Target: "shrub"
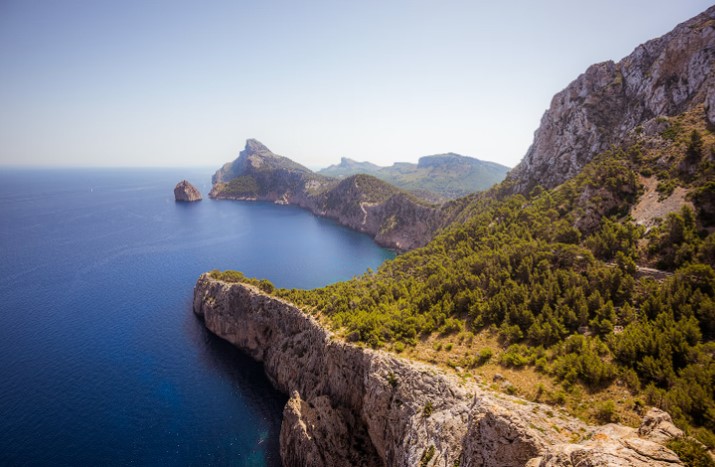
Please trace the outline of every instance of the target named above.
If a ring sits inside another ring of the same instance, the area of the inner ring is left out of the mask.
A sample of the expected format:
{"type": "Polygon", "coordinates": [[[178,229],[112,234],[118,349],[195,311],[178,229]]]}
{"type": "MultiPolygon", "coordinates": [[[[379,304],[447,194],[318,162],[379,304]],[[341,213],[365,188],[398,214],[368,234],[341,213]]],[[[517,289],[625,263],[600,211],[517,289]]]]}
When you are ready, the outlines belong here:
{"type": "Polygon", "coordinates": [[[521,367],[531,362],[531,353],[528,347],[522,344],[514,344],[509,346],[502,356],[500,361],[504,366],[511,367],[521,367]]]}
{"type": "Polygon", "coordinates": [[[609,399],[610,400],[605,401],[598,406],[595,413],[596,417],[600,422],[605,423],[616,423],[619,419],[614,401],[609,399]]]}
{"type": "Polygon", "coordinates": [[[266,293],[271,294],[274,292],[275,288],[273,284],[268,280],[267,279],[263,279],[259,282],[258,286],[262,291],[266,293]]]}
{"type": "Polygon", "coordinates": [[[480,350],[477,357],[477,363],[478,365],[482,365],[486,363],[492,358],[493,354],[493,350],[489,347],[485,347],[480,350]]]}
{"type": "Polygon", "coordinates": [[[667,443],[667,447],[675,452],[686,466],[695,467],[715,467],[715,463],[710,456],[706,448],[701,444],[690,438],[682,437],[671,440],[667,443]]]}
{"type": "Polygon", "coordinates": [[[423,417],[427,418],[431,416],[434,410],[433,405],[431,401],[429,401],[424,405],[422,413],[423,417]]]}
{"type": "Polygon", "coordinates": [[[430,445],[423,453],[420,460],[420,467],[427,467],[434,456],[435,454],[435,447],[434,445],[430,445]]]}

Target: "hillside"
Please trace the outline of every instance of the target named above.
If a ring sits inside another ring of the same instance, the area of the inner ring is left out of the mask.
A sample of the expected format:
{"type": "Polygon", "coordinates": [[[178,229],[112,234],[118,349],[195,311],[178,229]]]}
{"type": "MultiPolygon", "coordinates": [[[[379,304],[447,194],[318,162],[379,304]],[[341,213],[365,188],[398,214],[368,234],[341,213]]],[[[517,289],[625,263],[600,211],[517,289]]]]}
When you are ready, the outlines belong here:
{"type": "MultiPolygon", "coordinates": [[[[676,430],[660,438],[688,465],[715,465],[708,451],[715,449],[715,87],[715,7],[711,8],[665,35],[640,46],[621,62],[594,65],[554,98],[524,159],[501,184],[487,191],[453,200],[432,211],[433,240],[355,279],[314,290],[263,290],[298,306],[350,347],[380,349],[436,366],[466,382],[476,380],[480,388],[522,398],[522,404],[545,403],[591,423],[619,423],[637,427],[650,405],[668,411],[686,436],[668,440],[676,430]]],[[[572,444],[554,448],[562,454],[546,454],[537,465],[652,465],[654,458],[625,461],[618,453],[603,457],[593,448],[572,444]]],[[[499,449],[486,441],[485,431],[478,431],[476,452],[463,447],[458,462],[495,465],[513,465],[501,460],[484,462],[499,449]]],[[[429,466],[436,455],[444,465],[454,459],[449,438],[440,438],[432,424],[437,441],[424,447],[419,462],[429,466]]],[[[441,389],[435,389],[422,411],[423,421],[436,411],[446,417],[441,389]]],[[[593,434],[595,444],[615,439],[622,446],[633,446],[615,425],[606,425],[609,434],[593,434]]],[[[382,437],[381,433],[367,433],[378,453],[383,453],[382,437]]],[[[387,369],[384,378],[394,390],[404,383],[387,369]]],[[[239,274],[214,272],[214,280],[244,280],[239,274]]],[[[293,418],[312,414],[310,403],[303,410],[293,405],[293,418]]],[[[377,389],[364,400],[377,400],[390,389],[377,389]]],[[[363,179],[353,179],[343,190],[358,189],[363,179]]],[[[338,391],[333,401],[341,408],[347,405],[338,391]]],[[[325,428],[318,416],[310,422],[325,428]]],[[[512,418],[508,430],[521,425],[512,418]]]]}
{"type": "MultiPolygon", "coordinates": [[[[714,92],[715,6],[664,36],[642,45],[619,63],[595,65],[555,97],[524,160],[502,184],[484,193],[454,200],[442,206],[433,221],[442,228],[428,245],[406,253],[357,279],[314,290],[279,290],[276,294],[300,306],[345,340],[435,364],[482,382],[487,387],[566,409],[569,413],[593,422],[615,422],[637,425],[647,405],[667,410],[681,428],[711,449],[715,448],[715,176],[714,92]]],[[[712,465],[697,443],[687,440],[670,443],[686,460],[698,455],[702,465],[712,465]]]]}
{"type": "Polygon", "coordinates": [[[343,157],[340,163],[321,170],[317,173],[322,175],[341,178],[359,173],[372,175],[398,187],[430,200],[439,201],[461,197],[477,191],[482,191],[502,181],[508,172],[509,168],[496,163],[484,161],[452,153],[438,155],[426,156],[419,159],[418,164],[406,163],[396,163],[388,167],[381,167],[368,162],[357,162],[343,157]]]}
{"type": "Polygon", "coordinates": [[[353,229],[370,234],[381,245],[400,250],[407,250],[424,245],[432,236],[437,224],[438,208],[411,194],[370,175],[354,175],[341,180],[317,174],[288,158],[274,154],[266,146],[250,138],[236,160],[224,166],[213,175],[214,186],[208,196],[215,199],[252,200],[262,200],[303,207],[318,215],[333,219],[353,229]]]}
{"type": "Polygon", "coordinates": [[[715,447],[715,165],[715,142],[710,99],[713,94],[715,31],[715,7],[665,36],[643,45],[620,63],[595,66],[556,96],[525,159],[501,185],[481,195],[455,201],[447,211],[452,222],[426,247],[404,254],[362,278],[312,291],[281,291],[282,295],[312,311],[345,338],[465,371],[482,378],[507,374],[509,391],[530,399],[565,406],[570,412],[590,420],[635,423],[644,405],[655,405],[670,412],[678,424],[711,448],[715,447]],[[621,71],[624,88],[614,95],[600,87],[583,85],[596,70],[621,71]],[[610,115],[613,121],[600,120],[598,125],[569,126],[574,114],[593,119],[610,115]],[[623,112],[611,114],[620,98],[627,99],[629,125],[624,126],[623,112]],[[657,110],[650,98],[626,89],[648,89],[661,97],[657,110]],[[578,89],[579,98],[568,103],[568,113],[557,118],[565,102],[578,89]],[[662,78],[666,61],[674,78],[662,78]],[[632,78],[635,68],[640,70],[641,83],[632,78]]]}

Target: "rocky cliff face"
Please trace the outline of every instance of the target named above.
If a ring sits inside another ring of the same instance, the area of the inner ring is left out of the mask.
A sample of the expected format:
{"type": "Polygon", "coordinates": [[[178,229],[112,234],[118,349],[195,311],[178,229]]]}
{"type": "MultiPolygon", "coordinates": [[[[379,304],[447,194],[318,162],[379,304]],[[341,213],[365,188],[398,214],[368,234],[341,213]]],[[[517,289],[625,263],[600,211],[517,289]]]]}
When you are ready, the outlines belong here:
{"type": "Polygon", "coordinates": [[[544,115],[532,145],[522,161],[509,175],[519,192],[527,192],[538,183],[550,189],[577,174],[586,163],[613,144],[621,144],[635,128],[659,116],[673,116],[704,103],[709,123],[715,125],[715,6],[700,15],[678,26],[670,33],[641,45],[631,54],[617,63],[610,61],[594,65],[553,98],[550,107],[544,115]]]}
{"type": "Polygon", "coordinates": [[[174,189],[175,201],[180,202],[188,202],[201,201],[202,197],[200,193],[197,188],[184,179],[183,181],[179,182],[174,189]]]}
{"type": "Polygon", "coordinates": [[[249,139],[244,149],[233,163],[227,164],[213,175],[214,185],[209,196],[218,199],[251,200],[263,200],[300,206],[318,215],[330,218],[346,226],[373,236],[378,244],[400,250],[406,250],[425,245],[431,237],[437,224],[434,220],[438,209],[420,201],[401,190],[371,176],[357,175],[340,180],[317,174],[285,157],[276,155],[258,141],[249,139]]]}
{"type": "Polygon", "coordinates": [[[469,466],[641,465],[662,466],[679,464],[677,456],[657,442],[677,434],[667,415],[657,414],[648,419],[641,431],[616,425],[594,428],[561,414],[553,415],[552,408],[487,391],[474,381],[444,374],[433,367],[403,360],[382,352],[354,346],[338,340],[313,319],[291,304],[263,293],[249,285],[218,281],[205,274],[199,278],[194,291],[194,312],[203,319],[208,329],[245,351],[264,364],[266,373],[277,388],[292,396],[285,408],[280,438],[283,463],[288,466],[351,466],[355,465],[422,466],[452,465],[469,466]]]}

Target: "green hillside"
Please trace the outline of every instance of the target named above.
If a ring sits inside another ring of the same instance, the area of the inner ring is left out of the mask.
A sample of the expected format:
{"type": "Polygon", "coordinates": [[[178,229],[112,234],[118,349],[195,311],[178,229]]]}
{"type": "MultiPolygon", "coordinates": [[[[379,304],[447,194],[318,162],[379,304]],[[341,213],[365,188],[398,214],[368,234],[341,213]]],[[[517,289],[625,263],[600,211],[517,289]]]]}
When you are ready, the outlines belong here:
{"type": "Polygon", "coordinates": [[[712,211],[715,194],[715,137],[696,115],[700,110],[668,120],[662,134],[636,136],[627,146],[601,153],[579,175],[553,190],[535,189],[527,196],[512,193],[508,181],[483,194],[453,204],[453,223],[424,248],[408,252],[357,279],[314,290],[283,290],[278,292],[320,318],[347,339],[460,369],[467,374],[487,376],[498,371],[514,375],[509,392],[563,406],[582,417],[604,421],[634,421],[640,408],[653,404],[670,412],[681,427],[689,427],[707,446],[715,447],[715,240],[712,211]],[[688,201],[676,212],[671,212],[649,229],[635,223],[629,214],[642,197],[641,179],[656,176],[663,198],[678,187],[688,191],[688,201]],[[661,272],[644,268],[655,265],[661,272]]]}

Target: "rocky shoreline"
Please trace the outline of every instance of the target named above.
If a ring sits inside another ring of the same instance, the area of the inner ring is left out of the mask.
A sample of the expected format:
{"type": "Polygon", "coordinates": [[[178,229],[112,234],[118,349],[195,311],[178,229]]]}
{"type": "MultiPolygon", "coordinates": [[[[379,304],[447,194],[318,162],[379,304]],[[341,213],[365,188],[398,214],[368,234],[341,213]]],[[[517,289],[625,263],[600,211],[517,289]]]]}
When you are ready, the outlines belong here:
{"type": "Polygon", "coordinates": [[[668,415],[655,409],[648,414],[639,430],[614,424],[597,427],[587,425],[562,413],[553,414],[554,408],[486,390],[477,381],[444,373],[434,367],[343,342],[294,305],[265,293],[250,285],[223,282],[203,273],[195,285],[193,309],[210,331],[238,347],[263,364],[267,375],[277,389],[289,395],[280,436],[281,454],[284,466],[336,466],[369,465],[405,466],[422,465],[498,466],[615,465],[652,466],[682,465],[675,454],[660,443],[683,433],[673,426],[668,415]]]}

